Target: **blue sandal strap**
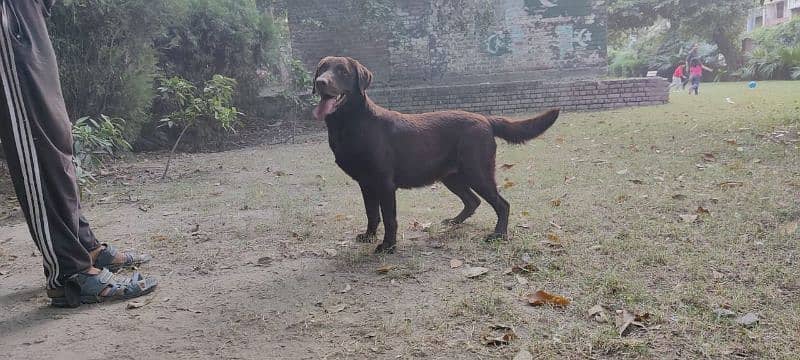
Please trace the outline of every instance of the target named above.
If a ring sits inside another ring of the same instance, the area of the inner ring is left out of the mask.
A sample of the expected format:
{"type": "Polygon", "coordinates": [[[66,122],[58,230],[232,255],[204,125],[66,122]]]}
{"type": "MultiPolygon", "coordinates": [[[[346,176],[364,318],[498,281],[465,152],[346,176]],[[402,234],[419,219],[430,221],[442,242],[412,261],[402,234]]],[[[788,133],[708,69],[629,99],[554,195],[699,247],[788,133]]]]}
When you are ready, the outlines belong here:
{"type": "Polygon", "coordinates": [[[125,259],[123,263],[119,264],[113,264],[115,258],[120,251],[115,246],[107,244],[103,244],[105,247],[98,255],[96,260],[94,266],[98,268],[108,268],[110,271],[115,272],[122,268],[126,268],[140,265],[148,262],[152,259],[151,256],[130,251],[126,251],[122,252],[125,259]]]}

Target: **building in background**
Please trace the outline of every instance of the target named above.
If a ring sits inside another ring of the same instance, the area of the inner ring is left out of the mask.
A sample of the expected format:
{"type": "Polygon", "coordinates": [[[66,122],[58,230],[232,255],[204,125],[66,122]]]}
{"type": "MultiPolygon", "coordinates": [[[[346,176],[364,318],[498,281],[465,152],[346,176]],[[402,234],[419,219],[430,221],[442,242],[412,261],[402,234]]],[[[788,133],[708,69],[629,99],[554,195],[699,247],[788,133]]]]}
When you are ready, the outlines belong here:
{"type": "Polygon", "coordinates": [[[762,27],[771,27],[788,21],[796,17],[800,17],[800,0],[765,0],[763,5],[752,10],[748,17],[746,32],[751,32],[756,29],[762,27]]]}
{"type": "MultiPolygon", "coordinates": [[[[787,22],[794,18],[800,18],[800,0],[765,0],[762,6],[752,9],[748,16],[746,28],[746,33],[750,33],[759,28],[764,27],[772,27],[787,22]]],[[[753,39],[745,33],[742,43],[742,48],[744,52],[748,52],[752,50],[753,46],[753,39]]]]}

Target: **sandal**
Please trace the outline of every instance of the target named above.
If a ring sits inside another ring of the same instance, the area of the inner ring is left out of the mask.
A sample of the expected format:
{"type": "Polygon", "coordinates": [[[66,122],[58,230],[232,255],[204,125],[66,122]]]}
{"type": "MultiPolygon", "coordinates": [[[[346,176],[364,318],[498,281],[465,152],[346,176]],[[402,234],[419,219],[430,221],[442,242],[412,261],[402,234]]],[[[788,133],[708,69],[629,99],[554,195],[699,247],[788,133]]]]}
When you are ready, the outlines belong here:
{"type": "Polygon", "coordinates": [[[97,268],[106,268],[112,272],[116,272],[124,268],[132,268],[148,262],[153,258],[150,255],[137,253],[132,251],[123,251],[122,254],[125,258],[123,263],[115,264],[113,262],[119,250],[114,246],[107,244],[102,244],[105,248],[100,251],[94,262],[94,266],[97,268]]]}
{"type": "Polygon", "coordinates": [[[103,269],[100,274],[92,275],[81,273],[73,275],[68,278],[64,287],[48,290],[48,295],[51,299],[51,305],[55,307],[77,307],[82,304],[89,304],[115,300],[126,300],[145,295],[153,291],[157,285],[157,280],[153,277],[144,277],[137,271],[130,277],[118,277],[107,269],[103,269]]]}

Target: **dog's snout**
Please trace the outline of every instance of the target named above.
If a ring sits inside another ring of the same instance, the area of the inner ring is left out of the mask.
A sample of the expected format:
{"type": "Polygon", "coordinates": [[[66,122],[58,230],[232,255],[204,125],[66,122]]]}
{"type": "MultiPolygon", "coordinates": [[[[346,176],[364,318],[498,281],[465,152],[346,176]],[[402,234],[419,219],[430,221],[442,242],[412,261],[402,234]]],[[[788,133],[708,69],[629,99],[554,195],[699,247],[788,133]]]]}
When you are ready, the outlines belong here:
{"type": "Polygon", "coordinates": [[[327,78],[318,78],[315,82],[315,84],[317,88],[321,88],[327,86],[329,82],[327,78]]]}

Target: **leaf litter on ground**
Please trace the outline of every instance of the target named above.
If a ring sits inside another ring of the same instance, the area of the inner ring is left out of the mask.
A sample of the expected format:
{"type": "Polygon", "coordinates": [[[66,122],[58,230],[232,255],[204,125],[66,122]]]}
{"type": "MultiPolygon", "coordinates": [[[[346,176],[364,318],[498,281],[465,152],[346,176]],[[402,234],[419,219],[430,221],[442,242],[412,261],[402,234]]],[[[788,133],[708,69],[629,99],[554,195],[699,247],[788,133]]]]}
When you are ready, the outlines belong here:
{"type": "Polygon", "coordinates": [[[487,331],[485,331],[481,338],[482,338],[483,344],[487,346],[500,346],[507,345],[513,340],[517,338],[517,336],[513,328],[507,325],[498,324],[496,325],[491,325],[487,331]]]}
{"type": "Polygon", "coordinates": [[[555,307],[565,307],[570,304],[570,300],[560,295],[551,294],[543,290],[538,290],[536,293],[530,294],[525,298],[530,305],[534,306],[551,305],[555,307]]]}
{"type": "Polygon", "coordinates": [[[630,333],[635,328],[647,329],[644,323],[648,321],[650,317],[650,313],[640,313],[636,312],[632,313],[624,309],[616,311],[615,323],[620,336],[624,336],[630,333]]]}

